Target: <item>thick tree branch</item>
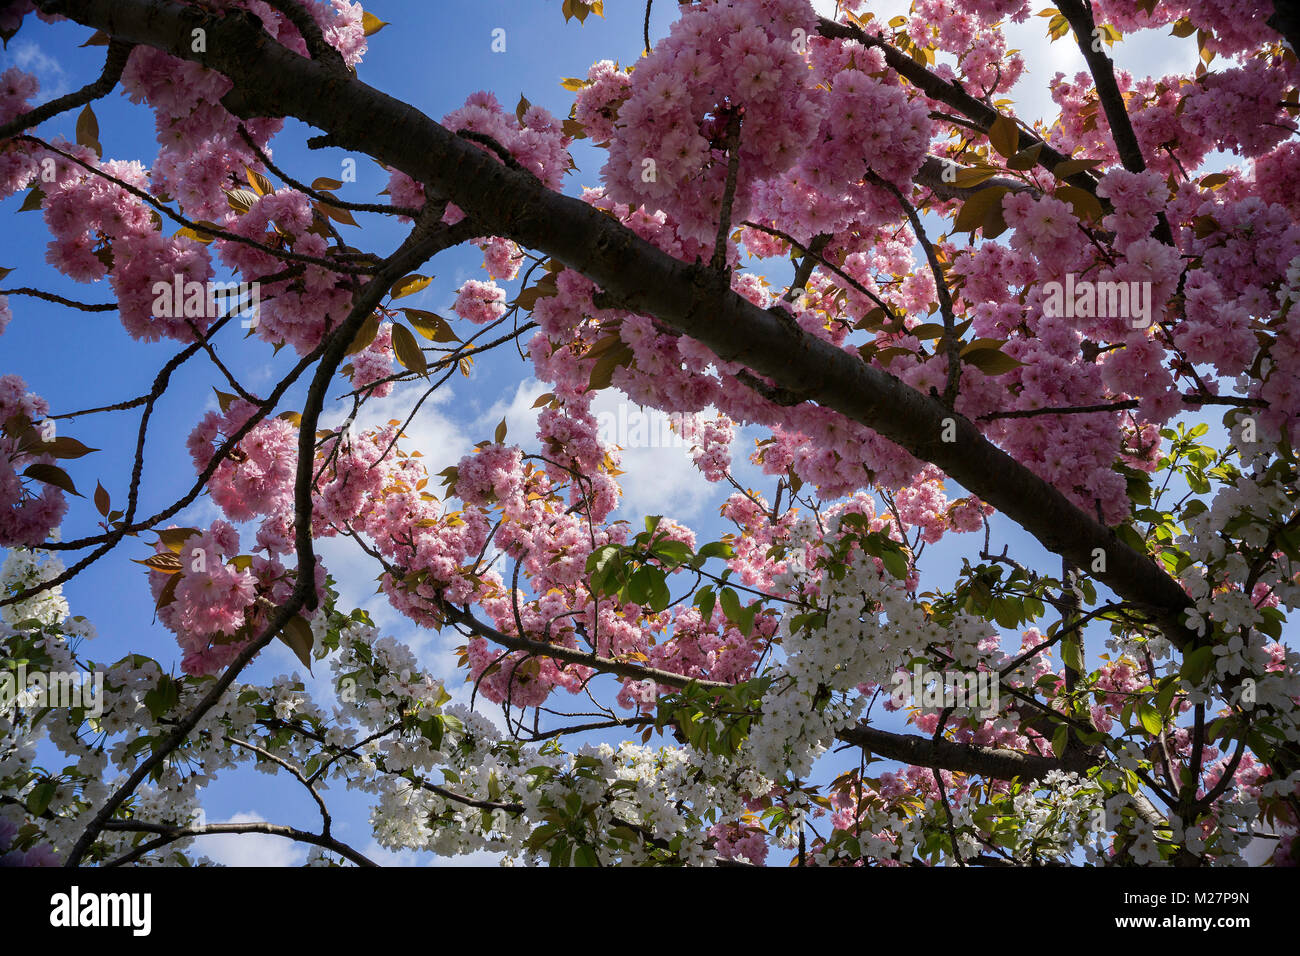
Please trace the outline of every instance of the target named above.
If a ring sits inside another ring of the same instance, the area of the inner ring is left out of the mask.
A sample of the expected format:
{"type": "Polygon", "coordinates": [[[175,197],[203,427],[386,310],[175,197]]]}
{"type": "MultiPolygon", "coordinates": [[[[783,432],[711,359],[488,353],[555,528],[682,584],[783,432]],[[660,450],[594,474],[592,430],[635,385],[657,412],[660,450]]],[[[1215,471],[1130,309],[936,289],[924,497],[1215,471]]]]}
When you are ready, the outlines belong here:
{"type": "MultiPolygon", "coordinates": [[[[920,459],[934,463],[962,485],[1016,521],[1048,548],[1080,566],[1092,566],[1095,547],[1106,553],[1106,570],[1097,576],[1118,595],[1145,610],[1179,649],[1197,640],[1183,622],[1190,601],[1182,588],[1146,555],[1138,554],[1052,486],[984,439],[972,423],[878,369],[750,304],[709,269],[677,261],[600,211],[579,200],[546,190],[534,177],[514,171],[413,108],[353,78],[340,76],[278,45],[251,16],[235,11],[223,16],[159,0],[41,0],[43,7],[132,42],[145,43],[219,71],[236,83],[236,105],[251,115],[291,115],[327,131],[333,144],[372,155],[446,196],[493,233],[542,250],[623,299],[632,310],[648,314],[703,342],[725,361],[738,362],[879,432],[920,459]],[[201,54],[191,51],[190,30],[201,26],[209,32],[208,50],[201,54]],[[948,423],[955,427],[955,442],[941,440],[948,423]]],[[[994,121],[997,112],[922,70],[918,80],[933,88],[935,80],[972,115],[994,121]]],[[[864,39],[870,46],[883,44],[859,30],[824,21],[822,34],[864,39]]],[[[1044,146],[1039,160],[1050,166],[1067,158],[1044,146]]],[[[906,76],[917,64],[905,57],[897,69],[906,76]]],[[[1038,141],[1022,132],[1028,146],[1038,141]]]]}
{"type": "Polygon", "coordinates": [[[1273,13],[1264,21],[1267,25],[1282,35],[1295,54],[1300,55],[1300,8],[1291,0],[1273,0],[1273,13]]]}
{"type": "Polygon", "coordinates": [[[840,740],[861,747],[872,754],[918,766],[961,772],[1006,780],[1017,778],[1032,780],[1042,778],[1055,769],[1082,773],[1098,763],[1098,754],[1081,749],[1061,759],[924,737],[893,733],[868,726],[863,723],[838,734],[840,740]]]}
{"type": "Polygon", "coordinates": [[[334,70],[343,71],[348,69],[339,51],[327,43],[319,25],[309,11],[297,0],[266,0],[269,6],[273,7],[292,23],[304,40],[310,56],[334,70]]]}
{"type": "MultiPolygon", "coordinates": [[[[1078,406],[1051,406],[1032,409],[1020,409],[995,411],[979,416],[979,420],[1012,419],[1033,418],[1047,415],[1068,414],[1109,413],[1137,408],[1141,404],[1139,399],[1125,399],[1112,402],[1078,406]]],[[[1224,405],[1238,407],[1267,407],[1267,403],[1262,399],[1225,396],[1186,394],[1179,397],[1183,402],[1192,406],[1213,405],[1224,405]]]]}
{"type": "Polygon", "coordinates": [[[726,264],[727,244],[731,223],[732,210],[737,183],[739,160],[739,141],[742,119],[740,110],[734,106],[729,115],[725,136],[728,160],[716,239],[710,266],[716,271],[722,271],[726,264]]]}
{"type": "MultiPolygon", "coordinates": [[[[929,189],[941,200],[966,199],[975,193],[992,186],[1004,187],[1011,193],[1029,192],[1037,194],[1039,190],[1020,180],[1007,177],[994,177],[980,182],[973,186],[961,186],[944,179],[945,169],[949,167],[951,161],[929,154],[913,178],[913,182],[929,189]]],[[[959,170],[964,168],[954,162],[953,166],[959,170]]]]}
{"type": "Polygon", "coordinates": [[[1079,0],[1061,0],[1059,10],[1069,23],[1075,36],[1077,45],[1093,77],[1101,104],[1106,116],[1119,157],[1126,170],[1133,172],[1145,171],[1146,164],[1114,73],[1114,65],[1097,40],[1097,29],[1089,6],[1079,0]]]}
{"type": "Polygon", "coordinates": [[[374,867],[378,865],[348,845],[332,837],[327,833],[317,834],[287,826],[258,822],[218,824],[184,827],[128,820],[107,822],[103,829],[121,832],[139,832],[161,834],[158,838],[117,859],[109,862],[106,866],[118,866],[133,862],[145,853],[182,839],[219,834],[266,834],[314,845],[334,851],[359,866],[374,867]]]}

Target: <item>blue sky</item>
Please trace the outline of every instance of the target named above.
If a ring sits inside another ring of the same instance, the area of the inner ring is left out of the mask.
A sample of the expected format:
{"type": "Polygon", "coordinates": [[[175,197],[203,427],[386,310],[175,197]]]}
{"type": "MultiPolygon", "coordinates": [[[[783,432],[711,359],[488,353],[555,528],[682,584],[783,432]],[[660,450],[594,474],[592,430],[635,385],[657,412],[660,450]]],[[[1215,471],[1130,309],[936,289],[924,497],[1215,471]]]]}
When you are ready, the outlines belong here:
{"type": "MultiPolygon", "coordinates": [[[[564,23],[559,1],[372,2],[367,9],[392,24],[373,38],[360,70],[360,78],[439,119],[480,88],[493,91],[508,108],[521,96],[566,117],[573,96],[558,84],[562,77],[583,76],[597,58],[632,63],[641,51],[643,5],[625,0],[607,1],[605,17],[564,23]],[[492,52],[492,30],[506,29],[506,52],[492,52]]],[[[130,339],[113,314],[86,314],[27,298],[13,297],[14,320],[0,339],[0,374],[16,372],[59,413],[116,402],[146,392],[159,366],[177,350],[175,343],[141,344],[130,339]]],[[[511,441],[533,436],[533,399],[544,390],[514,352],[502,350],[478,361],[472,379],[457,377],[416,418],[407,445],[424,451],[432,473],[452,464],[506,417],[511,441]]],[[[167,666],[180,662],[173,635],[150,621],[149,592],[141,567],[129,561],[149,549],[130,540],[64,588],[73,611],[91,618],[100,632],[88,653],[109,662],[131,649],[148,653],[167,666]]],[[[727,531],[716,515],[727,488],[708,486],[679,449],[631,449],[623,455],[625,499],[619,515],[639,524],[645,514],[665,513],[695,527],[702,542],[727,531]]],[[[224,384],[215,367],[197,358],[186,365],[157,411],[147,446],[140,512],[152,513],[187,491],[195,476],[183,441],[201,415],[215,405],[212,388],[224,384]]],[[[92,533],[98,517],[87,498],[100,480],[118,507],[124,501],[139,413],[131,411],[60,422],[60,431],[102,450],[68,465],[85,499],[74,499],[63,525],[65,538],[92,533]]],[[[323,541],[319,552],[343,590],[343,607],[367,606],[382,630],[408,641],[452,690],[465,686],[453,665],[458,635],[422,632],[373,594],[375,568],[356,548],[323,541]]],[[[91,31],[69,24],[49,28],[31,19],[0,58],[0,71],[14,63],[38,75],[44,100],[83,86],[101,71],[103,48],[78,49],[91,31]]],[[[22,195],[0,203],[0,266],[13,269],[3,286],[34,286],[86,301],[112,301],[106,282],[85,286],[63,279],[44,263],[45,230],[37,212],[17,212],[22,195]]],[[[288,824],[315,819],[309,797],[292,781],[247,770],[227,775],[204,791],[207,820],[259,819],[288,824]]],[[[116,94],[94,104],[106,157],[151,160],[156,151],[151,113],[116,94]]],[[[1072,74],[1082,63],[1071,44],[1046,45],[1042,20],[1013,28],[1012,45],[1024,48],[1036,70],[1024,83],[1028,115],[1046,115],[1045,81],[1057,68],[1072,74]]],[[[290,349],[275,357],[264,342],[232,335],[220,346],[222,357],[250,390],[264,392],[294,361],[290,349]]],[[[480,251],[470,247],[445,253],[420,271],[437,275],[430,287],[404,303],[445,313],[464,279],[482,277],[480,251]]],[[[273,143],[276,162],[301,180],[340,175],[342,151],[307,151],[303,142],[314,132],[291,120],[273,143]]],[[[224,862],[295,863],[306,850],[273,837],[210,837],[203,851],[224,862]]],[[[340,790],[328,794],[339,836],[376,858],[390,859],[370,843],[365,800],[340,790]]],[[[980,535],[955,536],[927,551],[923,587],[942,585],[980,545],[980,535]]],[[[1180,41],[1133,40],[1120,58],[1157,72],[1190,62],[1180,41]]],[[[995,541],[1008,542],[1023,563],[1054,573],[1060,561],[1000,518],[995,541]]],[[[345,199],[370,202],[386,186],[387,174],[365,157],[356,157],[357,180],[339,193],[345,199]]],[[[604,154],[579,141],[567,192],[598,184],[604,154]]],[[[267,682],[277,674],[302,669],[290,652],[276,642],[250,670],[247,679],[267,682]]],[[[368,217],[364,239],[353,229],[352,244],[384,252],[401,241],[403,227],[368,217]]],[[[738,439],[735,458],[739,481],[770,495],[772,484],[745,461],[758,432],[746,429],[738,439]]],[[[404,387],[368,410],[362,425],[404,416],[419,390],[404,387]]],[[[212,503],[202,499],[177,518],[179,525],[205,525],[219,515],[212,503]]],[[[677,4],[663,0],[653,6],[652,37],[665,34],[677,4]]],[[[74,114],[44,124],[41,133],[73,135],[74,114]]],[[[607,391],[595,407],[612,411],[621,396],[607,391]]],[[[292,391],[283,408],[301,404],[302,387],[292,391]]],[[[327,426],[343,419],[338,406],[324,416],[327,426]]],[[[426,861],[429,855],[405,854],[403,862],[426,861]]],[[[905,6],[883,4],[886,18],[905,6]]],[[[779,282],[788,268],[767,275],[779,282]]],[[[902,730],[897,717],[883,725],[902,730]]]]}

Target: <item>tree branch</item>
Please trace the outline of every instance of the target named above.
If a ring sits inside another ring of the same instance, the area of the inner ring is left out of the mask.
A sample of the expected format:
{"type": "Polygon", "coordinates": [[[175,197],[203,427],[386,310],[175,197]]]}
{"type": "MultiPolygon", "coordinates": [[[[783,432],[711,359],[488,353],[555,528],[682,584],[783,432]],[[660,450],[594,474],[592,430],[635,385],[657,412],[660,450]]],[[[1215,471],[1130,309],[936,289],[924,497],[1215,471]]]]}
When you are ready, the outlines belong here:
{"type": "Polygon", "coordinates": [[[838,734],[839,739],[878,756],[901,761],[912,765],[967,773],[1008,780],[1015,778],[1030,780],[1042,778],[1055,769],[1082,773],[1098,763],[1098,754],[1087,750],[1079,750],[1061,759],[950,741],[889,732],[861,724],[838,734]]]}
{"type": "Polygon", "coordinates": [[[300,609],[317,607],[314,554],[311,531],[312,499],[312,468],[315,457],[315,431],[329,382],[357,331],[397,279],[424,260],[434,246],[422,221],[398,250],[386,260],[375,276],[362,288],[349,315],[328,338],[303,408],[300,428],[294,502],[295,546],[298,563],[294,590],[286,602],[275,609],[262,633],[244,648],[193,709],[173,729],[166,739],[134,770],[125,783],[108,798],[69,852],[65,866],[75,867],[118,808],[145,778],[182,744],[204,715],[215,706],[241,671],[271,641],[300,609]]]}
{"type": "Polygon", "coordinates": [[[116,87],[134,45],[113,39],[109,44],[104,66],[99,78],[81,89],[50,101],[22,114],[0,128],[0,142],[25,130],[36,126],[48,119],[63,112],[89,103],[106,95],[116,87]]]}
{"type": "MultiPolygon", "coordinates": [[[[854,40],[868,48],[881,49],[888,66],[930,98],[947,104],[972,120],[985,134],[1001,114],[954,83],[940,77],[880,37],[873,36],[856,26],[841,24],[822,16],[819,21],[818,32],[822,37],[854,40]]],[[[1022,129],[1019,133],[1018,149],[1023,150],[1036,146],[1040,147],[1037,164],[1050,171],[1071,158],[1022,129]]],[[[1064,177],[1064,181],[1084,189],[1095,195],[1097,182],[1084,171],[1064,177]]]]}
{"type": "MultiPolygon", "coordinates": [[[[1122,94],[1115,77],[1113,63],[1102,48],[1090,5],[1080,0],[1061,0],[1059,10],[1069,23],[1076,39],[1077,45],[1090,70],[1119,156],[1126,170],[1134,173],[1146,171],[1146,164],[1122,94]]],[[[1162,243],[1173,247],[1174,243],[1169,223],[1161,211],[1154,234],[1162,243]]]]}
{"type": "Polygon", "coordinates": [[[360,866],[374,867],[378,865],[348,845],[331,837],[328,833],[316,834],[287,826],[261,822],[214,824],[192,827],[183,827],[129,820],[113,820],[102,828],[109,831],[157,833],[161,837],[105,865],[111,867],[120,866],[134,861],[148,852],[178,840],[200,836],[222,834],[266,834],[315,845],[334,851],[360,866]]]}
{"type": "MultiPolygon", "coordinates": [[[[129,40],[151,45],[219,71],[236,83],[241,106],[265,115],[291,115],[327,131],[336,145],[364,152],[430,186],[495,233],[543,251],[621,297],[633,308],[701,341],[725,361],[738,362],[784,386],[805,390],[813,399],[873,429],[922,460],[929,461],[1021,525],[1049,549],[1082,566],[1091,566],[1095,547],[1106,553],[1106,570],[1097,576],[1118,595],[1150,614],[1178,648],[1188,648],[1197,638],[1183,623],[1190,602],[1183,589],[1146,555],[1135,552],[1051,485],[984,439],[972,423],[887,374],[752,305],[707,269],[677,261],[608,216],[577,199],[549,191],[533,178],[512,170],[411,107],[355,79],[336,76],[317,64],[265,40],[262,29],[237,11],[221,16],[159,0],[41,0],[41,6],[129,40]],[[206,55],[190,50],[190,30],[201,25],[210,32],[206,55]],[[941,440],[947,422],[955,425],[955,442],[941,440]]],[[[993,121],[997,112],[923,71],[920,80],[933,89],[935,82],[973,114],[993,121]]],[[[871,45],[882,45],[860,31],[823,20],[822,35],[862,37],[871,45]]],[[[1067,158],[1044,146],[1039,160],[1050,166],[1067,158]]],[[[916,63],[905,57],[898,70],[910,79],[916,63]]]]}

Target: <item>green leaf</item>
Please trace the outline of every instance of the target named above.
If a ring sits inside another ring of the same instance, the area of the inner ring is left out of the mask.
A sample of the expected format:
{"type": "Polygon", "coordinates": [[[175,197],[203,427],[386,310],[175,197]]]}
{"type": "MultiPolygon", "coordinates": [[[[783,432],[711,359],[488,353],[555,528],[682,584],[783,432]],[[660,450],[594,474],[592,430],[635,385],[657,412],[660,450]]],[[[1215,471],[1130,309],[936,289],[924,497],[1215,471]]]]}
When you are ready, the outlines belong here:
{"type": "Polygon", "coordinates": [[[101,449],[87,447],[81,442],[74,438],[66,436],[60,436],[48,442],[36,442],[29,446],[24,446],[22,450],[34,455],[48,454],[54,457],[67,459],[78,458],[101,449]]]}
{"type": "Polygon", "coordinates": [[[1165,678],[1153,704],[1157,712],[1163,718],[1171,715],[1171,708],[1173,696],[1177,689],[1178,679],[1165,678]]]}
{"type": "Polygon", "coordinates": [[[945,334],[945,329],[943,325],[938,323],[921,323],[908,330],[909,334],[917,338],[926,340],[940,338],[945,334]]]}
{"type": "Polygon", "coordinates": [[[30,814],[37,817],[42,816],[47,810],[56,792],[57,786],[53,780],[44,780],[29,791],[26,800],[26,805],[30,814]]]}
{"type": "Polygon", "coordinates": [[[600,355],[593,366],[588,385],[588,391],[594,392],[611,386],[613,374],[617,368],[628,365],[634,360],[634,353],[630,347],[620,342],[600,355]]]}
{"type": "Polygon", "coordinates": [[[430,747],[434,750],[441,750],[445,726],[441,716],[435,715],[420,722],[419,726],[422,734],[430,743],[430,747]]]}
{"type": "Polygon", "coordinates": [[[109,493],[103,488],[102,483],[97,482],[97,486],[93,499],[97,509],[102,516],[107,516],[111,508],[111,499],[109,493]]]}
{"type": "Polygon", "coordinates": [[[741,612],[741,608],[739,599],[735,591],[729,587],[725,587],[720,590],[719,597],[721,607],[726,618],[734,623],[739,619],[741,612]]]}
{"type": "Polygon", "coordinates": [[[616,571],[620,570],[622,564],[617,559],[620,553],[619,546],[608,544],[598,548],[589,555],[586,564],[586,570],[589,576],[589,582],[592,594],[608,594],[618,589],[611,585],[611,579],[616,571]]]}
{"type": "Polygon", "coordinates": [[[1098,199],[1090,191],[1071,185],[1059,185],[1055,192],[1055,197],[1070,204],[1076,217],[1082,220],[1089,220],[1099,223],[1103,217],[1104,211],[1098,199]]]}
{"type": "Polygon", "coordinates": [[[18,210],[19,212],[40,210],[42,208],[44,199],[46,194],[38,186],[33,185],[24,199],[18,210]]]}
{"type": "MultiPolygon", "coordinates": [[[[349,210],[323,202],[313,202],[313,207],[324,216],[335,221],[346,225],[357,226],[358,224],[349,210]]],[[[324,195],[334,198],[331,193],[325,192],[324,195]]]]}
{"type": "Polygon", "coordinates": [[[1037,143],[1027,149],[1021,150],[1009,159],[1007,165],[1009,169],[1020,171],[1032,169],[1037,163],[1042,147],[1042,143],[1037,143]]]}
{"type": "Polygon", "coordinates": [[[900,548],[882,548],[879,556],[886,570],[894,577],[901,580],[906,578],[908,574],[908,562],[900,548]]]}
{"type": "Polygon", "coordinates": [[[1150,703],[1143,701],[1138,705],[1137,714],[1139,721],[1144,729],[1153,736],[1158,736],[1163,729],[1164,723],[1158,711],[1150,703]]]}
{"type": "Polygon", "coordinates": [[[1101,160],[1069,159],[1057,164],[1052,170],[1053,174],[1060,179],[1066,179],[1075,174],[1089,170],[1101,164],[1101,160]]]}
{"type": "Polygon", "coordinates": [[[171,551],[178,554],[188,539],[201,533],[197,528],[169,528],[157,531],[160,542],[171,551]]]}
{"type": "Polygon", "coordinates": [[[1069,727],[1065,724],[1061,724],[1054,733],[1051,743],[1052,750],[1055,756],[1059,758],[1063,755],[1068,739],[1069,727]]]}
{"type": "Polygon", "coordinates": [[[1079,641],[1074,638],[1067,638],[1062,641],[1061,649],[1063,663],[1077,674],[1087,674],[1086,667],[1079,641]]]}
{"type": "Polygon", "coordinates": [[[1204,646],[1196,649],[1187,654],[1180,669],[1180,676],[1191,684],[1196,685],[1200,684],[1210,672],[1214,662],[1213,648],[1209,646],[1204,646]]]}
{"type": "Polygon", "coordinates": [[[702,620],[707,623],[711,618],[716,602],[716,594],[711,586],[707,585],[698,590],[695,595],[694,602],[698,607],[702,620]]]}
{"type": "Polygon", "coordinates": [[[986,375],[992,377],[1004,374],[1025,364],[994,348],[986,348],[972,350],[963,354],[960,360],[977,368],[986,375]]]}
{"type": "Polygon", "coordinates": [[[726,559],[734,558],[734,550],[730,544],[719,541],[707,543],[698,549],[695,560],[691,563],[696,567],[701,566],[707,559],[715,557],[726,559]]]}
{"type": "Polygon", "coordinates": [[[143,703],[155,720],[159,720],[179,704],[179,692],[177,682],[167,675],[161,675],[158,684],[144,695],[143,703]]]}
{"type": "Polygon", "coordinates": [[[995,212],[1000,216],[1003,196],[1008,192],[1008,187],[1000,185],[993,185],[982,189],[967,198],[958,213],[953,226],[953,232],[973,232],[983,226],[987,218],[995,212]]]}
{"type": "Polygon", "coordinates": [[[664,540],[655,544],[651,550],[657,556],[666,563],[673,565],[685,565],[693,559],[694,554],[685,543],[673,540],[664,540]]]}
{"type": "Polygon", "coordinates": [[[1011,597],[1004,596],[996,599],[993,604],[993,615],[996,622],[1002,627],[1009,629],[1014,628],[1021,622],[1021,602],[1011,597]]]}
{"type": "Polygon", "coordinates": [[[364,319],[353,340],[344,355],[353,355],[367,348],[374,340],[378,332],[380,324],[379,315],[372,313],[364,319]]]}
{"type": "Polygon", "coordinates": [[[228,205],[234,211],[241,214],[248,212],[253,204],[260,198],[250,189],[239,187],[232,189],[226,190],[228,205]]]}
{"type": "Polygon", "coordinates": [[[644,606],[655,612],[663,611],[671,601],[671,595],[663,570],[652,565],[642,565],[631,577],[628,587],[629,597],[633,602],[644,606]]]}

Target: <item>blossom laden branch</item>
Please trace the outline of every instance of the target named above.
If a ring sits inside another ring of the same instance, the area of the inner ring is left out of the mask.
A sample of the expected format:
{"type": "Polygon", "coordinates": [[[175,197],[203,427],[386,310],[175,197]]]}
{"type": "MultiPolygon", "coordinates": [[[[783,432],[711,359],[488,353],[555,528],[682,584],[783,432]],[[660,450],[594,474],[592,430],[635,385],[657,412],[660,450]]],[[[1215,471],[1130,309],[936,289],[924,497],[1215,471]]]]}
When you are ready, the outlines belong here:
{"type": "Polygon", "coordinates": [[[316,425],[324,403],[327,387],[360,325],[387,293],[393,282],[426,259],[437,247],[428,234],[428,223],[422,220],[400,249],[387,259],[376,275],[361,290],[350,314],[322,344],[320,359],[302,413],[294,496],[295,550],[298,560],[297,576],[291,597],[273,611],[263,632],[249,642],[198,703],[104,803],[69,852],[65,866],[76,867],[112,815],[158,765],[182,744],[208,711],[219,702],[229,686],[258,653],[271,642],[300,610],[316,608],[315,554],[312,543],[312,471],[316,425]]]}

